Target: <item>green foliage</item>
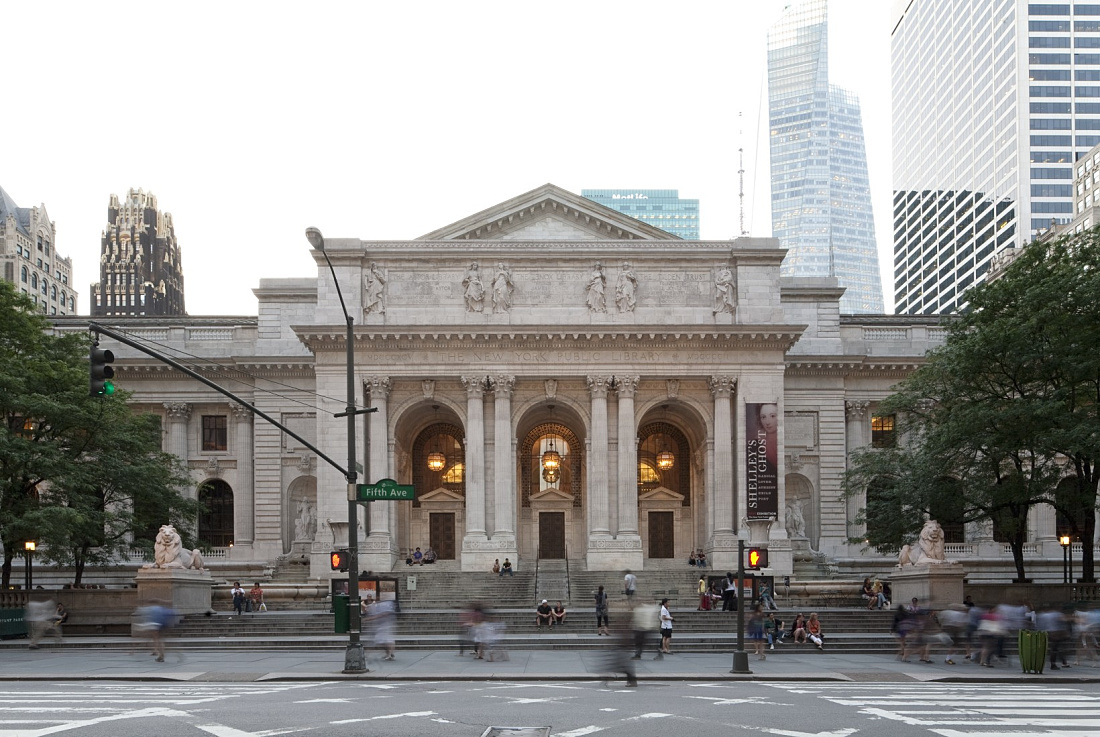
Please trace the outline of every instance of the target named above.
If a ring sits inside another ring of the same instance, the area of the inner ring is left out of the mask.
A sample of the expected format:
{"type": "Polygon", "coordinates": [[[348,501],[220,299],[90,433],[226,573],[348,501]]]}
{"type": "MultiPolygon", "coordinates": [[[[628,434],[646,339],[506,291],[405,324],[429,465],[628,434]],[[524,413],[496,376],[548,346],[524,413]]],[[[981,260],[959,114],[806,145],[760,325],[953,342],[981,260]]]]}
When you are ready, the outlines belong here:
{"type": "Polygon", "coordinates": [[[37,540],[41,559],[75,566],[77,583],[85,565],[106,563],[127,546],[127,533],[170,520],[177,524],[196,517],[197,505],[179,493],[191,481],[177,458],[160,450],[159,420],[154,416],[132,414],[122,392],[106,399],[88,396],[88,335],[54,334],[45,318],[35,312],[31,303],[7,282],[0,282],[0,411],[4,420],[0,438],[0,538],[6,547],[1,585],[8,586],[12,557],[26,540],[37,540]]]}
{"type": "MultiPolygon", "coordinates": [[[[1100,232],[1093,230],[1075,237],[1027,246],[1001,277],[969,291],[970,311],[950,322],[947,344],[930,354],[927,363],[898,385],[879,412],[896,414],[903,448],[889,454],[871,450],[855,453],[845,481],[846,494],[862,494],[877,479],[889,479],[883,499],[869,501],[860,518],[868,525],[868,542],[879,551],[893,549],[912,538],[924,515],[934,516],[949,503],[960,521],[991,521],[1000,536],[1012,544],[1018,577],[1024,578],[1023,548],[1028,510],[1038,503],[1053,504],[1080,524],[1079,538],[1093,540],[1097,482],[1095,462],[1100,441],[1100,351],[1100,232]],[[1060,479],[1073,478],[1072,491],[1054,494],[1060,479]]],[[[1085,580],[1093,580],[1092,545],[1085,545],[1085,580]]]]}

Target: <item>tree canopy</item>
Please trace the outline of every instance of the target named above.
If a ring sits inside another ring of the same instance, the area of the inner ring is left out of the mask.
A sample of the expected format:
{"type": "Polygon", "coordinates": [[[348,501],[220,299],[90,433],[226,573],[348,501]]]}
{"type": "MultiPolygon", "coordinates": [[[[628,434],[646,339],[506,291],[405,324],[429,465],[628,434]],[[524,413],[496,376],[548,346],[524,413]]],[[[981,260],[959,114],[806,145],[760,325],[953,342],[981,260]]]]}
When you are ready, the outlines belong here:
{"type": "Polygon", "coordinates": [[[9,283],[0,281],[0,413],[4,419],[0,439],[0,539],[5,549],[0,585],[9,585],[12,560],[28,540],[36,540],[39,558],[75,567],[75,583],[79,583],[85,565],[108,563],[133,543],[141,544],[144,531],[170,520],[187,531],[197,512],[197,504],[180,493],[191,482],[180,460],[161,450],[160,422],[156,416],[131,413],[124,392],[110,397],[90,397],[88,389],[88,335],[73,333],[55,335],[45,317],[9,283]]]}
{"type": "Polygon", "coordinates": [[[1084,548],[1083,581],[1094,581],[1093,557],[1100,423],[1097,412],[1100,396],[1100,231],[1094,229],[1081,234],[1027,245],[1001,275],[968,291],[969,311],[947,322],[948,336],[945,345],[929,354],[928,362],[895,387],[895,393],[880,405],[880,414],[895,414],[901,443],[895,450],[865,449],[854,454],[845,482],[847,494],[868,494],[863,514],[869,544],[879,550],[894,550],[914,535],[927,516],[937,517],[947,508],[956,522],[990,522],[999,539],[1011,544],[1018,578],[1025,578],[1023,551],[1028,510],[1037,503],[1054,505],[1084,548]]]}

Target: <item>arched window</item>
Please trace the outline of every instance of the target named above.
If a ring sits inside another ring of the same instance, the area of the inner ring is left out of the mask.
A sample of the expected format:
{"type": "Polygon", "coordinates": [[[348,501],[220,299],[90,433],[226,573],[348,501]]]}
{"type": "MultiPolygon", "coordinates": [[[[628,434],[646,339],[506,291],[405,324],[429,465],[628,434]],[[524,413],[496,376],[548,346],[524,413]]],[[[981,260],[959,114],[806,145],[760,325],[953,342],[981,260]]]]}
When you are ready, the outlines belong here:
{"type": "Polygon", "coordinates": [[[48,294],[48,290],[49,286],[48,282],[44,277],[41,283],[41,292],[44,296],[48,294]]]}
{"type": "Polygon", "coordinates": [[[668,422],[655,422],[643,426],[639,432],[640,442],[638,448],[638,482],[639,491],[651,489],[661,486],[682,495],[684,499],[683,506],[690,506],[690,464],[689,459],[690,449],[686,438],[678,428],[668,422]]]}
{"type": "Polygon", "coordinates": [[[31,288],[36,290],[38,287],[38,278],[37,274],[33,273],[31,275],[31,288]]]}
{"type": "Polygon", "coordinates": [[[198,497],[201,507],[198,523],[198,538],[200,543],[215,547],[227,547],[233,543],[233,524],[234,510],[232,490],[227,483],[219,479],[214,479],[204,483],[199,489],[198,497]]]}
{"type": "Polygon", "coordinates": [[[28,282],[28,270],[26,266],[21,267],[21,280],[24,284],[28,282]]]}
{"type": "Polygon", "coordinates": [[[444,488],[465,495],[465,459],[462,429],[455,425],[441,422],[429,426],[417,436],[413,448],[413,484],[417,492],[417,497],[414,501],[414,506],[419,506],[419,495],[440,488],[444,488]]]}
{"type": "Polygon", "coordinates": [[[54,286],[52,286],[50,290],[50,294],[51,300],[56,300],[57,298],[57,289],[55,284],[54,286]]]}
{"type": "Polygon", "coordinates": [[[581,507],[581,488],[582,444],[577,436],[564,424],[548,422],[536,426],[527,433],[518,451],[521,467],[520,481],[522,490],[521,503],[522,507],[530,507],[531,496],[549,489],[556,489],[570,496],[574,507],[581,507]],[[559,456],[556,469],[545,454],[551,451],[559,456]]]}

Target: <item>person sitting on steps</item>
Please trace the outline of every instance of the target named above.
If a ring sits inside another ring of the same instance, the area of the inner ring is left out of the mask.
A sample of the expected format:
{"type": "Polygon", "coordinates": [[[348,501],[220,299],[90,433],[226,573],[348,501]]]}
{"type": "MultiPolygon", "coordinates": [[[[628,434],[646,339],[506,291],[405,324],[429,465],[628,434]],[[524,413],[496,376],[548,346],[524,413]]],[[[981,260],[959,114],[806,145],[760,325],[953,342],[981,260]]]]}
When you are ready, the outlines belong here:
{"type": "Polygon", "coordinates": [[[501,567],[498,575],[503,576],[506,574],[510,576],[514,576],[514,574],[510,560],[506,557],[504,562],[501,567]]]}
{"type": "Polygon", "coordinates": [[[536,628],[541,630],[543,623],[549,627],[553,627],[553,611],[546,599],[543,599],[536,609],[536,628]]]}
{"type": "Polygon", "coordinates": [[[567,612],[566,611],[561,600],[558,600],[557,604],[553,608],[551,613],[553,618],[553,624],[559,625],[563,625],[565,621],[567,612]]]}

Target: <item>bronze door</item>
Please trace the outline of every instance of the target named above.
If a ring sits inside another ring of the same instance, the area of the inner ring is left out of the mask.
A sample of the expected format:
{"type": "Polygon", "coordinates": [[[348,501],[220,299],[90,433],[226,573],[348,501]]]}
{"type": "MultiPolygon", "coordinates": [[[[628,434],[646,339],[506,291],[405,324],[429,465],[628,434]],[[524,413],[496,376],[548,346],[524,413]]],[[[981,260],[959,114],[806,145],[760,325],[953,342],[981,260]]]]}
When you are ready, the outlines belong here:
{"type": "Polygon", "coordinates": [[[565,512],[540,512],[539,517],[539,558],[562,559],[566,557],[565,544],[565,512]]]}
{"type": "Polygon", "coordinates": [[[674,558],[674,512],[665,512],[651,511],[648,515],[649,558],[674,558]]]}
{"type": "Polygon", "coordinates": [[[449,560],[455,559],[455,513],[430,513],[429,524],[430,545],[436,553],[438,558],[449,560]]]}

